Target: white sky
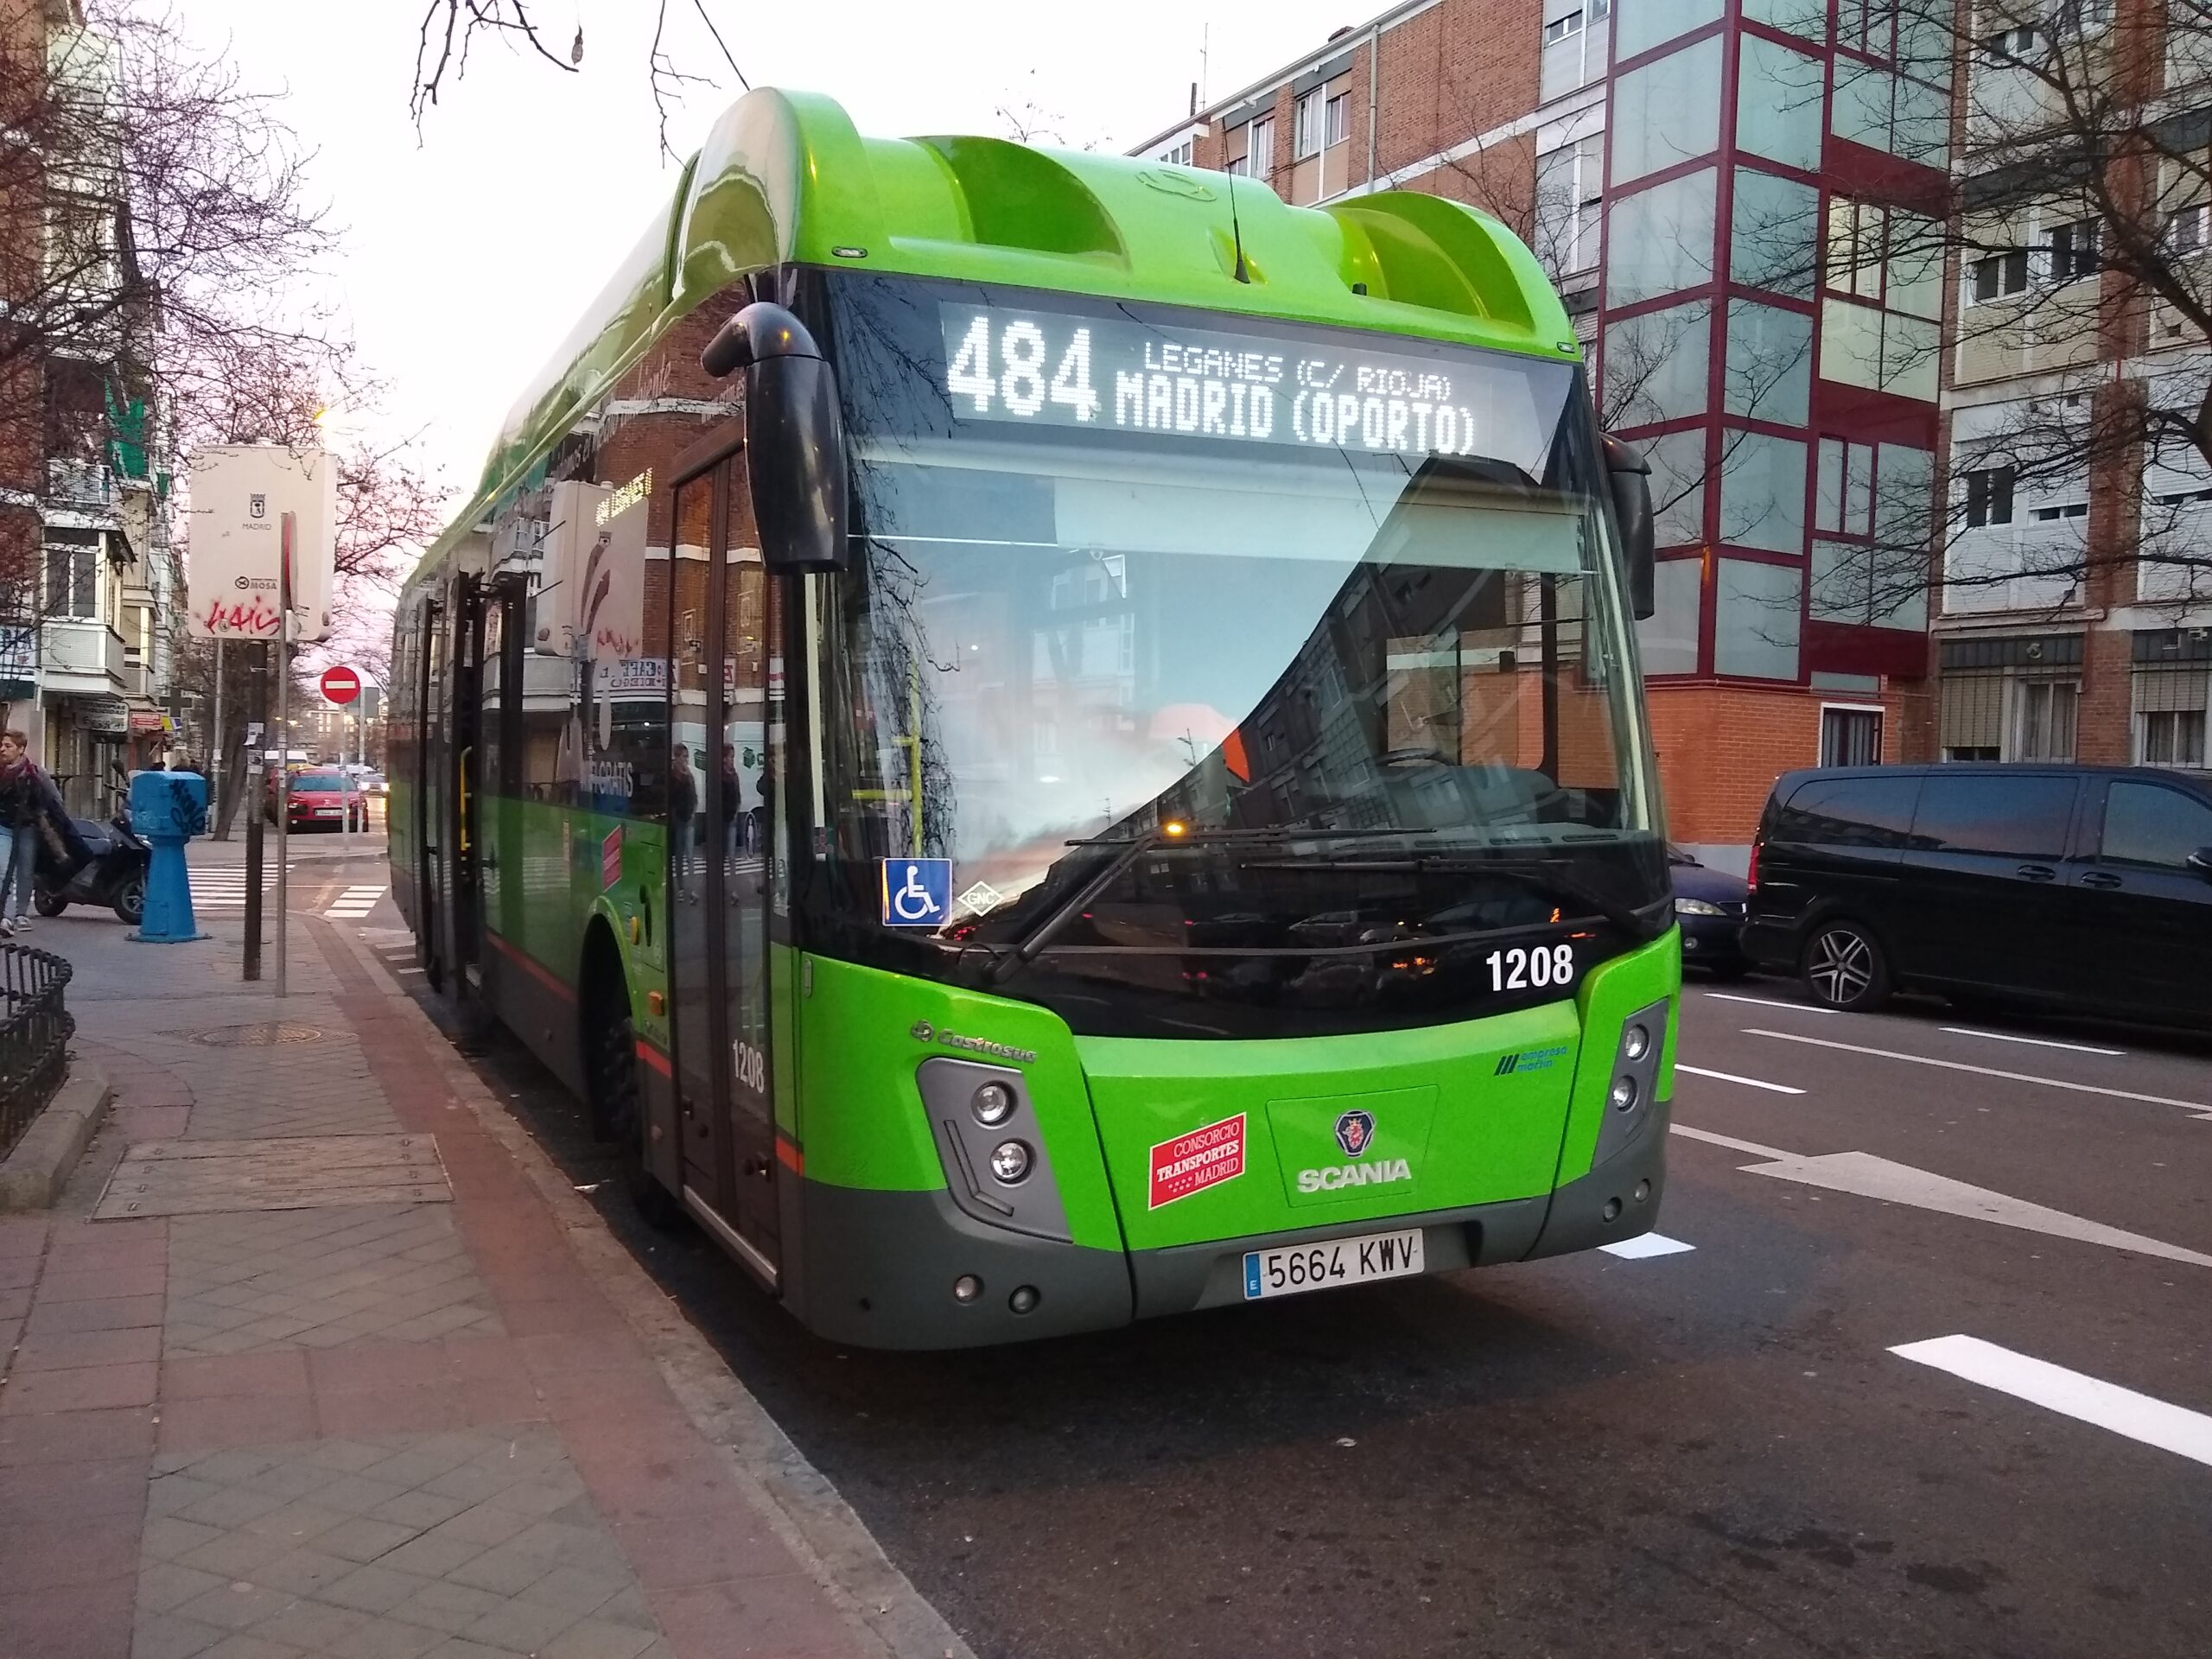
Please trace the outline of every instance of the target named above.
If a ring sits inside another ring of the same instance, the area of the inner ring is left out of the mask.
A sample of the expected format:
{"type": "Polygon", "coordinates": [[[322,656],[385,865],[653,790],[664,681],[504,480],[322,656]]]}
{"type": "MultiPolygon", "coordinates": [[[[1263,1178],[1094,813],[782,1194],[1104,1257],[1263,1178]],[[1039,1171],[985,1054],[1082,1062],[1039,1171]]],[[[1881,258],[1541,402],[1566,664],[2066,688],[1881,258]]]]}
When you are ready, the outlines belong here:
{"type": "MultiPolygon", "coordinates": [[[[378,429],[423,435],[427,455],[459,501],[474,484],[486,449],[509,404],[583,310],[674,181],[660,156],[645,69],[652,0],[533,0],[532,9],[563,51],[581,23],[587,53],[577,75],[496,46],[480,50],[416,139],[406,110],[417,25],[427,0],[181,0],[175,15],[210,52],[228,49],[249,85],[288,92],[283,118],[316,153],[311,176],[346,236],[329,277],[369,368],[392,384],[378,429]]],[[[934,5],[871,0],[813,0],[794,6],[706,0],[751,83],[822,91],[842,100],[864,133],[1009,132],[1001,105],[1058,130],[1069,143],[1121,150],[1147,137],[1184,113],[1207,44],[1205,97],[1221,98],[1378,10],[1382,0],[1119,0],[1096,6],[1050,0],[969,0],[934,5]]],[[[738,90],[724,67],[715,88],[696,87],[670,129],[673,148],[687,154],[738,90]]],[[[673,35],[688,70],[723,67],[694,22],[673,35]]],[[[695,0],[667,0],[680,22],[695,0]]]]}

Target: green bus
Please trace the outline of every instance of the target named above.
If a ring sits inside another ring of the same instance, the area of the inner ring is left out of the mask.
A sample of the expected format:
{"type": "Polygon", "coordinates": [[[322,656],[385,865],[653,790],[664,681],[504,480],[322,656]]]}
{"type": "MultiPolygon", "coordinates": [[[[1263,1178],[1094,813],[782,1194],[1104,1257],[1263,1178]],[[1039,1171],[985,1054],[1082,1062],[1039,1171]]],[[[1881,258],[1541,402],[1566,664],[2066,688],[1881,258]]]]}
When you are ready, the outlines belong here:
{"type": "MultiPolygon", "coordinates": [[[[701,1225],[817,1332],[866,1346],[951,1347],[1103,1328],[1152,1315],[1582,1249],[1649,1230],[1660,1204],[1681,961],[1632,622],[1649,610],[1651,512],[1641,462],[1598,429],[1575,331],[1535,258],[1492,218],[1431,195],[1386,191],[1294,209],[1248,178],[979,137],[869,140],[828,99],[762,90],[728,111],[591,311],[513,408],[469,505],[405,584],[397,618],[389,813],[393,882],[431,983],[471,1020],[504,1023],[583,1096],[647,1213],[701,1225]]],[[[552,232],[595,243],[594,213],[552,232]]]]}

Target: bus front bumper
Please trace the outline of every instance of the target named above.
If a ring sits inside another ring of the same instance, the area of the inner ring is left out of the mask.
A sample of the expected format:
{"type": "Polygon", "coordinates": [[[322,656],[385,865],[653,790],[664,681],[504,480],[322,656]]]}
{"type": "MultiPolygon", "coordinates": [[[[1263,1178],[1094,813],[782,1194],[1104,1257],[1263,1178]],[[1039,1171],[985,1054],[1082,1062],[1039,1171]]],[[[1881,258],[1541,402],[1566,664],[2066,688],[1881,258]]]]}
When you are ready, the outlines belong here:
{"type": "Polygon", "coordinates": [[[1189,1312],[1244,1300],[1245,1253],[1377,1231],[1380,1227],[1421,1228],[1427,1274],[1578,1252],[1648,1232],[1656,1224],[1663,1191],[1669,1107],[1658,1102],[1637,1133],[1602,1165],[1547,1195],[1379,1221],[1374,1219],[1125,1254],[1029,1236],[978,1223],[961,1211],[944,1192],[889,1192],[804,1183],[805,1255],[787,1278],[785,1294],[805,1324],[822,1337],[874,1349],[943,1349],[1023,1341],[1116,1327],[1136,1319],[1189,1312]]]}

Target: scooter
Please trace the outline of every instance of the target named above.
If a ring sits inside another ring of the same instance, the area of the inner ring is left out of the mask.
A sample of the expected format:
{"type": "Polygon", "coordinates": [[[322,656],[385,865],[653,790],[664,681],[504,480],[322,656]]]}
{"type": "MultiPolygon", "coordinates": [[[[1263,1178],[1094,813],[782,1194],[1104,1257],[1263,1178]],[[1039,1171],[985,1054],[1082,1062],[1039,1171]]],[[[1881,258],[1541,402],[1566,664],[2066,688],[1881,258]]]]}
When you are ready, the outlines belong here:
{"type": "Polygon", "coordinates": [[[48,857],[41,857],[35,873],[32,896],[34,907],[41,917],[59,917],[72,903],[107,906],[125,923],[137,926],[143,918],[151,846],[130,830],[127,808],[120,810],[106,825],[91,818],[70,820],[83,847],[74,849],[73,868],[55,868],[48,857]]]}

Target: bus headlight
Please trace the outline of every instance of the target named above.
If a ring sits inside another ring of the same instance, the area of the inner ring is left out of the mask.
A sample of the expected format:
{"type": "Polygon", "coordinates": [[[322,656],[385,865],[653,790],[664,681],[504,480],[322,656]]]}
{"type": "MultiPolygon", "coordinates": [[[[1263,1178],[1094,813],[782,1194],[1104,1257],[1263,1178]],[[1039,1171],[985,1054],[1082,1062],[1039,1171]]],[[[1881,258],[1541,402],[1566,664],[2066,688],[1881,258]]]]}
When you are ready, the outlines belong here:
{"type": "Polygon", "coordinates": [[[1623,1043],[1623,1054],[1630,1062],[1641,1060],[1649,1050],[1649,1038],[1648,1029],[1641,1024],[1630,1024],[1624,1030],[1623,1043]]]}
{"type": "Polygon", "coordinates": [[[1013,1091],[1001,1082],[987,1082],[976,1090],[971,1099],[971,1109],[977,1122],[987,1128],[995,1128],[1003,1124],[1013,1116],[1016,1103],[1013,1091]]]}
{"type": "Polygon", "coordinates": [[[1637,1103],[1639,1090],[1636,1078],[1630,1075],[1624,1075],[1617,1078],[1609,1093],[1609,1103],[1615,1110],[1624,1112],[1630,1111],[1637,1103]]]}
{"type": "Polygon", "coordinates": [[[1016,1185],[1027,1178],[1032,1166],[1033,1158],[1029,1147],[1017,1140],[1008,1140],[997,1146],[990,1154],[989,1166],[994,1178],[1002,1185],[1016,1185]]]}

